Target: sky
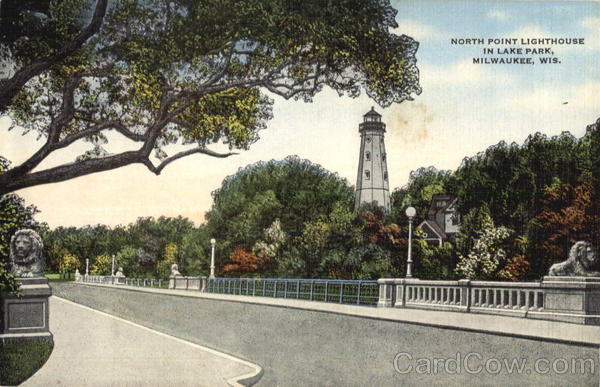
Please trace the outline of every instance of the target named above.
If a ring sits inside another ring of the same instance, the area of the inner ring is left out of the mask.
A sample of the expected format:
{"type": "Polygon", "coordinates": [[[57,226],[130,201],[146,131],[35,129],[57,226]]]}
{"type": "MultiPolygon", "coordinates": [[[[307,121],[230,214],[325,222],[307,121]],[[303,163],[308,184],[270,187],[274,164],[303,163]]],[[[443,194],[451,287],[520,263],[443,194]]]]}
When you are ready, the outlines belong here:
{"type": "MultiPolygon", "coordinates": [[[[130,224],[142,216],[184,216],[200,225],[212,203],[211,192],[220,187],[224,178],[249,164],[294,155],[310,160],[339,175],[355,186],[360,141],[358,126],[364,114],[374,105],[388,126],[385,140],[391,189],[406,185],[411,170],[431,166],[446,170],[456,170],[464,157],[470,157],[501,141],[523,143],[528,135],[539,132],[552,136],[567,130],[577,137],[584,135],[586,127],[600,117],[600,2],[559,2],[429,1],[392,1],[398,12],[395,33],[408,35],[420,42],[417,58],[423,92],[413,100],[383,109],[363,94],[359,98],[339,97],[336,92],[326,89],[314,98],[312,104],[275,98],[274,117],[249,150],[225,159],[196,155],[179,160],[166,167],[159,177],[151,173],[144,166],[135,165],[61,182],[16,191],[30,204],[35,204],[41,211],[35,219],[47,222],[51,227],[105,224],[110,226],[130,224]],[[515,57],[495,52],[508,48],[550,48],[553,55],[522,54],[516,56],[533,58],[534,64],[473,64],[473,57],[515,57]],[[584,45],[523,45],[521,40],[539,38],[584,38],[584,45]],[[488,39],[519,39],[516,45],[487,45],[488,39]],[[485,44],[452,44],[452,39],[484,39],[485,44]],[[554,56],[560,63],[540,64],[539,57],[554,56]],[[494,55],[483,55],[483,48],[493,49],[494,55]]],[[[5,117],[0,119],[0,154],[18,165],[42,145],[33,133],[23,136],[17,131],[5,131],[10,121],[5,117]]],[[[88,145],[81,143],[74,150],[61,153],[44,163],[41,167],[72,161],[88,145]]],[[[113,151],[126,146],[124,139],[114,136],[112,143],[113,151]]]]}

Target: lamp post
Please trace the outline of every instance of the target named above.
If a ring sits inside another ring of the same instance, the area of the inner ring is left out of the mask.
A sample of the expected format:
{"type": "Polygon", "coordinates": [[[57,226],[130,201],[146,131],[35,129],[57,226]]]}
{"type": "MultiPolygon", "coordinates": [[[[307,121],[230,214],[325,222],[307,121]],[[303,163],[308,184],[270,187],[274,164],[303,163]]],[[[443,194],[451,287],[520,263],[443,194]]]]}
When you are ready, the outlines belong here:
{"type": "Polygon", "coordinates": [[[213,238],[212,237],[210,241],[211,247],[211,256],[210,269],[210,273],[209,278],[214,279],[215,277],[215,272],[214,274],[215,268],[215,250],[216,240],[213,238]]]}
{"type": "Polygon", "coordinates": [[[115,258],[116,258],[114,254],[111,257],[111,276],[114,276],[115,272],[115,258]]]}
{"type": "Polygon", "coordinates": [[[412,267],[413,263],[412,258],[412,223],[413,219],[416,214],[415,207],[409,206],[405,212],[408,218],[409,222],[409,232],[408,247],[407,270],[406,277],[411,279],[412,275],[412,267]]]}
{"type": "Polygon", "coordinates": [[[89,275],[89,259],[86,259],[86,270],[85,274],[86,278],[86,280],[89,275]]]}

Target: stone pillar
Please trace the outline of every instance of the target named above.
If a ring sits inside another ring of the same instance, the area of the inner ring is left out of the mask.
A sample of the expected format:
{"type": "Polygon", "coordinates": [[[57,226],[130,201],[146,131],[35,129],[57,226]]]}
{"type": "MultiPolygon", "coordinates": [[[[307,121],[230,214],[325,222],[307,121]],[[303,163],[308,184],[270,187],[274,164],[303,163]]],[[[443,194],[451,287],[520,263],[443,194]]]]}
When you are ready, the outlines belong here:
{"type": "Polygon", "coordinates": [[[53,338],[49,330],[49,308],[48,299],[52,292],[48,284],[48,279],[44,277],[37,277],[35,278],[23,278],[19,279],[20,284],[20,296],[6,294],[0,295],[0,314],[1,318],[0,331],[0,343],[6,343],[12,341],[17,341],[39,339],[44,339],[51,342],[53,338]]]}
{"type": "Polygon", "coordinates": [[[379,288],[379,299],[376,307],[390,307],[394,306],[394,294],[395,296],[394,282],[395,280],[391,278],[384,278],[378,280],[379,288]]]}
{"type": "Polygon", "coordinates": [[[547,276],[545,276],[541,284],[543,291],[543,310],[538,312],[528,312],[529,317],[538,318],[589,325],[600,325],[600,277],[547,276]]]}
{"type": "Polygon", "coordinates": [[[470,282],[472,282],[468,279],[462,279],[458,281],[458,283],[460,290],[460,306],[465,309],[465,313],[470,311],[471,301],[471,291],[470,282]]]}
{"type": "Polygon", "coordinates": [[[42,254],[43,244],[41,239],[35,231],[27,229],[23,229],[16,232],[10,240],[10,264],[11,272],[19,283],[20,295],[8,294],[0,294],[0,343],[4,344],[8,342],[41,339],[53,342],[53,337],[49,330],[49,306],[48,299],[52,292],[47,279],[44,275],[44,264],[42,254]]]}
{"type": "Polygon", "coordinates": [[[397,279],[394,281],[395,287],[395,292],[396,296],[395,301],[393,306],[397,308],[401,308],[405,307],[406,303],[406,279],[397,279]]]}
{"type": "Polygon", "coordinates": [[[199,291],[204,292],[206,291],[208,284],[208,279],[206,276],[203,276],[199,277],[200,282],[200,286],[199,291]]]}

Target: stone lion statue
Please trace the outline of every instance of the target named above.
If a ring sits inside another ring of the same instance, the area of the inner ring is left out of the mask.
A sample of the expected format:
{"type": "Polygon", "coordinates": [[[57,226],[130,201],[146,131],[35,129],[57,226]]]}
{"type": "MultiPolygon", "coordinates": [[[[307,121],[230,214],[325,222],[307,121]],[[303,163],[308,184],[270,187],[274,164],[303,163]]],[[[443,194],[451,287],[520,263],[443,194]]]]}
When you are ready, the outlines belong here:
{"type": "Polygon", "coordinates": [[[10,249],[9,258],[12,275],[18,278],[39,277],[44,276],[44,264],[42,254],[43,243],[41,237],[34,231],[30,229],[20,229],[12,237],[10,243],[10,249]]]}
{"type": "Polygon", "coordinates": [[[178,269],[178,265],[176,264],[172,264],[171,267],[171,272],[170,276],[181,276],[181,274],[178,269]]]}
{"type": "Polygon", "coordinates": [[[575,276],[600,277],[600,260],[597,251],[591,243],[586,241],[579,241],[571,247],[568,258],[566,261],[552,265],[549,271],[549,276],[575,276]]]}

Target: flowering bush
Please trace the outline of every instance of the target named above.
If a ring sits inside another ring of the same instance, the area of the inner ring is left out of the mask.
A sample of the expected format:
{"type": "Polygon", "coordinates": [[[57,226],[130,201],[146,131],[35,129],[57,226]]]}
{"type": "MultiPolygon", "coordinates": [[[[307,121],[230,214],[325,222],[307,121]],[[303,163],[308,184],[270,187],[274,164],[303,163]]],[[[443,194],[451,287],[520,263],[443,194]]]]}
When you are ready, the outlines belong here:
{"type": "Polygon", "coordinates": [[[466,257],[459,253],[459,261],[456,268],[456,273],[470,279],[494,279],[498,277],[498,271],[506,265],[506,253],[503,245],[513,232],[504,226],[495,227],[490,215],[486,215],[482,223],[482,229],[471,250],[466,257]]]}
{"type": "Polygon", "coordinates": [[[252,249],[254,254],[266,261],[273,259],[276,255],[280,247],[282,246],[286,239],[286,233],[282,230],[280,220],[276,219],[268,228],[264,230],[264,240],[256,242],[252,249]]]}

